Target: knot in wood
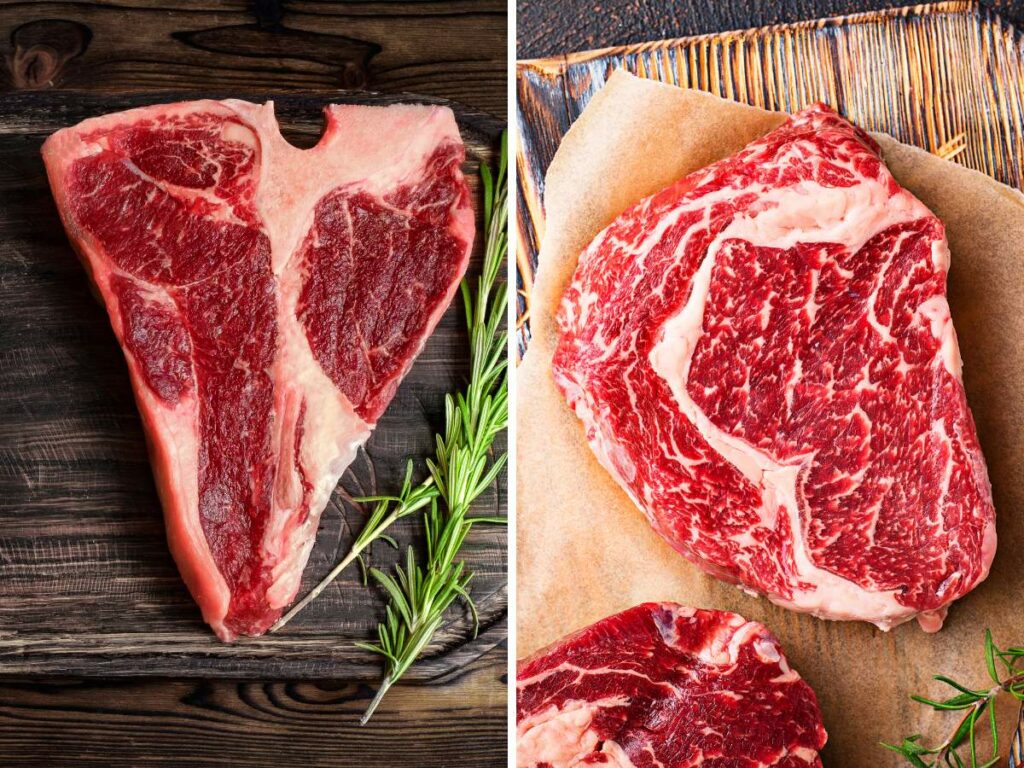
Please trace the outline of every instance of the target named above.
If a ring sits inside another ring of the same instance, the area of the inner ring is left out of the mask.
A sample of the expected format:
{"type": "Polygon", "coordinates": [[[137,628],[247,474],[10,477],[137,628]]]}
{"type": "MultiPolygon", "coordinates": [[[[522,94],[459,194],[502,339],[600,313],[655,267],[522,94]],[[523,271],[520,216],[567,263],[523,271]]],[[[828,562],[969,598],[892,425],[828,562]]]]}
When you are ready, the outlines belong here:
{"type": "Polygon", "coordinates": [[[56,19],[44,19],[26,23],[16,28],[11,35],[12,52],[8,60],[13,85],[20,89],[38,89],[52,87],[61,76],[67,63],[85,52],[93,35],[88,27],[78,22],[56,19]]]}

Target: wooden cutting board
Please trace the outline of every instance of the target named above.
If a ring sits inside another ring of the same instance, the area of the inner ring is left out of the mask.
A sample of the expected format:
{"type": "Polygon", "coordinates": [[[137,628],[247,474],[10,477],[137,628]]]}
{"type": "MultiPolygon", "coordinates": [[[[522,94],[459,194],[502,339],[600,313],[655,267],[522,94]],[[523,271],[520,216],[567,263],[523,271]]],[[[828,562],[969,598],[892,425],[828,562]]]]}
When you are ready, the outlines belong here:
{"type": "MultiPolygon", "coordinates": [[[[235,97],[257,102],[273,99],[284,136],[299,146],[313,146],[321,133],[323,106],[329,102],[388,104],[399,102],[444,103],[437,99],[353,93],[330,98],[238,93],[95,95],[41,91],[0,98],[0,675],[185,676],[375,679],[380,673],[379,661],[352,643],[372,639],[385,604],[380,589],[362,585],[358,567],[349,570],[279,634],[222,645],[205,626],[167,550],[162,518],[125,364],[102,307],[93,299],[86,276],[66,239],[50,195],[39,148],[54,130],[102,113],[182,99],[235,97]]],[[[462,309],[457,298],[426,345],[368,443],[343,478],[325,513],[300,591],[302,595],[340,559],[360,529],[364,512],[352,497],[398,490],[407,458],[431,455],[434,432],[443,426],[443,395],[463,383],[469,361],[462,309]]],[[[473,640],[468,615],[458,612],[407,677],[424,681],[457,669],[506,638],[506,532],[504,526],[479,526],[464,546],[481,621],[480,635],[473,640]]],[[[494,161],[501,122],[452,104],[467,147],[466,173],[479,209],[477,166],[494,161]]],[[[411,518],[397,523],[392,531],[401,546],[421,540],[419,522],[411,518]]],[[[366,563],[387,570],[399,555],[382,541],[372,547],[366,563]]],[[[480,501],[480,509],[505,513],[504,478],[499,488],[480,501]]],[[[482,245],[478,237],[473,264],[479,267],[482,245]]]]}

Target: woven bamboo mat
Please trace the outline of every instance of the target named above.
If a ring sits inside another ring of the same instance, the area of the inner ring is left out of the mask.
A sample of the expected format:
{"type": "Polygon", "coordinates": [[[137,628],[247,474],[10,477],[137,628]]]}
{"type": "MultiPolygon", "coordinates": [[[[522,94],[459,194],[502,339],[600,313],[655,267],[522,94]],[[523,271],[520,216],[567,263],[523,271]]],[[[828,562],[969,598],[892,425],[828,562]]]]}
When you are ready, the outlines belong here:
{"type": "Polygon", "coordinates": [[[1021,187],[1024,154],[1024,39],[1012,25],[974,3],[955,1],[742,31],[641,44],[519,62],[517,68],[518,168],[517,241],[519,350],[521,356],[529,340],[529,296],[544,228],[543,177],[563,135],[615,69],[623,67],[637,75],[712,93],[770,110],[794,111],[817,101],[825,101],[864,128],[889,133],[900,140],[954,160],[1013,186],[1021,187]]]}

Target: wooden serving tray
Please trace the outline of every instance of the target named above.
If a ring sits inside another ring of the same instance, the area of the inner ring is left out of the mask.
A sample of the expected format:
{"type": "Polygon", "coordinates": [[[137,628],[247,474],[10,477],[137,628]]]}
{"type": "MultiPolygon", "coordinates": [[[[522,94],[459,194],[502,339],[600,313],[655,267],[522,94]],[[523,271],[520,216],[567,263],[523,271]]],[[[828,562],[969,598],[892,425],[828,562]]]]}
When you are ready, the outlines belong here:
{"type": "Polygon", "coordinates": [[[631,45],[517,63],[518,176],[517,247],[519,350],[521,356],[529,339],[529,296],[544,228],[543,178],[563,135],[615,69],[622,67],[637,75],[714,94],[767,109],[790,112],[823,100],[866,129],[889,133],[901,141],[940,154],[1019,188],[1024,170],[1024,39],[1014,27],[975,3],[953,1],[757,29],[631,45]]]}
{"type": "MultiPolygon", "coordinates": [[[[372,638],[384,604],[381,590],[363,586],[358,566],[349,570],[279,634],[222,645],[205,626],[168,553],[162,517],[126,367],[103,308],[94,300],[85,274],[68,243],[50,195],[39,150],[49,133],[95,115],[148,104],[203,97],[274,101],[284,136],[300,146],[312,146],[320,136],[325,103],[443,102],[422,97],[340,93],[333,98],[237,93],[118,95],[42,92],[0,97],[0,675],[196,676],[373,680],[381,674],[378,659],[352,645],[372,638]]],[[[363,514],[350,497],[397,491],[408,459],[432,454],[434,433],[444,422],[443,395],[463,382],[469,364],[463,312],[458,297],[422,352],[366,446],[342,480],[322,518],[319,535],[304,576],[300,596],[332,568],[361,528],[363,514]]],[[[481,634],[473,641],[468,614],[444,629],[407,678],[425,680],[457,669],[506,638],[506,532],[503,525],[475,528],[465,548],[481,622],[481,634]]],[[[478,205],[478,163],[493,161],[501,122],[452,104],[468,149],[465,170],[478,205]]],[[[366,563],[389,570],[399,555],[382,541],[372,547],[366,563]]],[[[422,540],[415,515],[391,529],[401,546],[422,540]]],[[[483,509],[505,511],[504,479],[499,489],[480,502],[483,509]]],[[[478,237],[473,262],[478,268],[483,247],[478,237]]]]}

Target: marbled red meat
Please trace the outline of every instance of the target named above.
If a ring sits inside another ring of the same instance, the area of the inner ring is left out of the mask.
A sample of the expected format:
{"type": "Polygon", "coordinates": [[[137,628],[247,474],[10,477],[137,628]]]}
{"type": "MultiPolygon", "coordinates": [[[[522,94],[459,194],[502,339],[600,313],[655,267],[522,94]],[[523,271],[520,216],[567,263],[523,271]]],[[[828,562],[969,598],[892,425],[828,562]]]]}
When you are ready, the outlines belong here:
{"type": "Polygon", "coordinates": [[[942,223],[891,176],[872,138],[823,105],[800,112],[762,139],[631,207],[597,236],[582,256],[559,310],[560,338],[553,365],[555,379],[586,428],[592,449],[655,527],[680,553],[712,574],[767,596],[776,603],[827,618],[867,620],[885,628],[916,617],[927,630],[938,630],[950,603],[969,592],[987,575],[995,550],[994,514],[988,477],[961,381],[961,360],[945,294],[949,255],[942,223]]]}
{"type": "Polygon", "coordinates": [[[517,768],[573,768],[595,764],[623,768],[821,768],[819,753],[827,738],[814,690],[789,665],[776,639],[764,626],[728,612],[700,610],[669,603],[647,603],[600,621],[519,662],[517,674],[517,768]]]}
{"type": "Polygon", "coordinates": [[[148,107],[89,120],[51,136],[42,153],[66,230],[101,294],[126,357],[148,440],[172,553],[206,620],[222,639],[265,631],[295,595],[321,513],[340,476],[394,394],[400,381],[452,298],[467,265],[475,225],[460,166],[465,154],[451,111],[433,106],[329,106],[325,134],[315,149],[299,150],[281,138],[271,105],[206,101],[148,107]]]}

